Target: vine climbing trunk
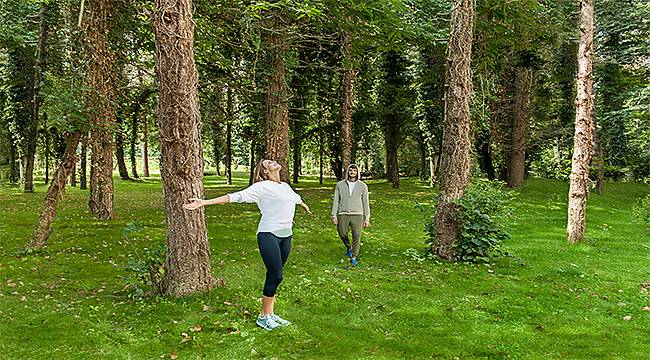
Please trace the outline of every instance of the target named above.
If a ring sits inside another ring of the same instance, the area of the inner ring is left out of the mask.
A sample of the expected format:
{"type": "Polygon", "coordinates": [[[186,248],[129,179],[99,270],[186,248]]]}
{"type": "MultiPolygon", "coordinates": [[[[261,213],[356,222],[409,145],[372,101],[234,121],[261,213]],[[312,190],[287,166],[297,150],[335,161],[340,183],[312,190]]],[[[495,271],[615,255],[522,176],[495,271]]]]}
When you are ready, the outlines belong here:
{"type": "Polygon", "coordinates": [[[568,200],[567,238],[569,242],[573,243],[583,240],[586,226],[586,210],[589,187],[589,168],[592,154],[593,136],[593,75],[592,71],[593,59],[594,11],[594,0],[581,0],[580,35],[578,54],[577,87],[574,143],[568,200]]]}
{"type": "Polygon", "coordinates": [[[453,259],[452,244],[458,239],[458,225],[453,215],[455,206],[453,202],[461,198],[470,181],[471,160],[470,155],[471,142],[470,137],[470,113],[469,104],[472,92],[471,52],[474,15],[474,0],[453,0],[452,4],[450,33],[446,68],[444,113],[440,168],[440,190],[435,219],[435,242],[433,250],[437,255],[445,259],[453,259]]]}
{"type": "Polygon", "coordinates": [[[113,218],[114,192],[114,185],[112,176],[113,168],[113,128],[116,122],[116,112],[114,107],[116,78],[114,66],[115,56],[109,48],[109,38],[113,16],[113,12],[116,7],[114,0],[88,0],[87,35],[86,39],[90,54],[90,59],[88,67],[88,83],[93,90],[90,101],[90,107],[95,111],[91,111],[91,133],[90,137],[91,155],[89,208],[91,212],[99,221],[113,218]]]}
{"type": "Polygon", "coordinates": [[[156,0],[153,18],[156,58],[156,73],[159,86],[159,98],[157,115],[160,131],[161,157],[161,174],[163,186],[166,227],[167,252],[164,267],[163,292],[168,295],[181,296],[211,289],[215,283],[211,269],[211,257],[206,228],[204,210],[186,211],[182,206],[191,198],[204,198],[201,123],[197,91],[198,77],[195,66],[193,45],[195,24],[192,17],[192,0],[156,0]]]}

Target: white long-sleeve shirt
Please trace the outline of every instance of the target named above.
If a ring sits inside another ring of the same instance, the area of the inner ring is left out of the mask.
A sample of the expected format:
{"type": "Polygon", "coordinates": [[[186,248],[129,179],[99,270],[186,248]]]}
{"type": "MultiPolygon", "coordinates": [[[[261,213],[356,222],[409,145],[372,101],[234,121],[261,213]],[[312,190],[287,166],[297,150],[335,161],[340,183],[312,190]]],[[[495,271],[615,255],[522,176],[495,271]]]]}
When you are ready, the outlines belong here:
{"type": "Polygon", "coordinates": [[[264,232],[270,232],[279,237],[284,237],[292,235],[292,226],[295,213],[295,205],[302,202],[300,195],[296,194],[286,182],[277,183],[269,180],[255,183],[242,191],[228,194],[230,202],[235,202],[256,203],[262,215],[258,227],[257,233],[264,232]]]}

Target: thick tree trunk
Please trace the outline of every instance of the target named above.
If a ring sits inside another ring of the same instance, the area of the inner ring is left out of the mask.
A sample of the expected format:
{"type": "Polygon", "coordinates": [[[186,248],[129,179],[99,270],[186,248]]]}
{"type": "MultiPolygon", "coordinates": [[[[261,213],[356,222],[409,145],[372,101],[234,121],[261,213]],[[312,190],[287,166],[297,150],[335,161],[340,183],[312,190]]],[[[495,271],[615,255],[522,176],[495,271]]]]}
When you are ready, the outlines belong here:
{"type": "Polygon", "coordinates": [[[344,31],[342,37],[342,49],[341,47],[343,66],[342,83],[343,91],[343,100],[341,108],[342,114],[342,168],[344,172],[347,171],[347,167],[351,163],[352,143],[352,116],[354,97],[354,81],[356,72],[352,64],[352,34],[348,31],[344,31]]]}
{"type": "Polygon", "coordinates": [[[92,154],[91,158],[89,208],[91,212],[98,220],[105,220],[113,218],[114,188],[112,175],[113,169],[113,127],[116,122],[116,113],[112,104],[115,97],[115,86],[114,55],[109,48],[108,40],[115,4],[110,0],[88,0],[88,8],[87,43],[90,50],[90,60],[88,68],[88,83],[94,91],[91,101],[92,114],[91,119],[91,134],[90,138],[92,154]]]}
{"type": "Polygon", "coordinates": [[[125,159],[124,148],[124,139],[123,120],[121,112],[116,118],[115,141],[115,153],[118,165],[119,175],[121,180],[130,180],[126,165],[125,159]]]}
{"type": "Polygon", "coordinates": [[[594,0],[581,0],[580,37],[578,56],[576,111],[575,125],[574,144],[568,201],[568,211],[567,234],[568,241],[573,243],[583,240],[586,224],[586,210],[589,187],[589,169],[592,152],[593,136],[593,93],[592,72],[593,50],[594,20],[594,0]]]}
{"type": "Polygon", "coordinates": [[[234,121],[234,101],[232,91],[233,90],[229,87],[227,91],[227,110],[226,133],[225,160],[225,171],[228,185],[232,185],[232,125],[234,121]]]}
{"type": "Polygon", "coordinates": [[[203,209],[188,211],[183,209],[183,204],[187,203],[189,198],[204,198],[201,123],[197,91],[198,77],[194,62],[193,42],[194,38],[194,22],[192,18],[192,0],[156,0],[153,18],[156,56],[156,68],[160,98],[157,111],[157,117],[160,129],[161,157],[161,169],[167,230],[167,253],[164,265],[165,274],[163,289],[165,294],[180,296],[212,289],[215,284],[211,269],[211,258],[203,209]]]}
{"type": "Polygon", "coordinates": [[[87,189],[87,149],[88,137],[88,133],[86,130],[81,137],[81,142],[80,167],[79,172],[80,170],[80,189],[84,190],[87,189]]]}
{"type": "Polygon", "coordinates": [[[266,42],[270,49],[270,61],[269,65],[271,73],[268,83],[266,98],[266,108],[265,135],[266,139],[265,154],[265,158],[277,161],[282,167],[280,174],[281,180],[285,182],[289,182],[288,158],[289,146],[288,91],[285,77],[286,67],[285,61],[286,49],[286,44],[279,34],[270,31],[266,33],[266,42]]]}
{"type": "Polygon", "coordinates": [[[400,186],[399,172],[398,157],[398,149],[399,145],[397,141],[399,135],[398,130],[395,126],[390,132],[395,134],[385,136],[386,155],[387,175],[387,180],[391,183],[393,188],[399,188],[400,186]]]}
{"type": "Polygon", "coordinates": [[[453,216],[454,206],[453,202],[461,197],[470,181],[471,162],[470,153],[471,144],[470,137],[470,120],[469,103],[472,92],[471,54],[474,12],[474,0],[452,0],[451,25],[446,69],[445,90],[445,106],[441,152],[440,179],[440,191],[435,218],[435,234],[436,242],[433,250],[439,256],[445,259],[453,259],[452,244],[458,239],[458,225],[453,216]]]}
{"type": "Polygon", "coordinates": [[[529,131],[529,121],[532,99],[533,77],[533,73],[531,69],[523,68],[517,68],[515,75],[515,105],[511,138],[510,151],[508,163],[508,186],[512,188],[522,188],[525,176],[525,156],[528,143],[529,131]]]}
{"type": "Polygon", "coordinates": [[[71,172],[76,161],[76,149],[82,132],[77,131],[69,136],[67,141],[66,148],[63,158],[55,173],[45,198],[43,208],[41,211],[37,225],[31,240],[26,246],[28,248],[38,250],[44,246],[51,232],[51,224],[55,215],[58,203],[64,193],[66,185],[66,181],[71,172]]]}

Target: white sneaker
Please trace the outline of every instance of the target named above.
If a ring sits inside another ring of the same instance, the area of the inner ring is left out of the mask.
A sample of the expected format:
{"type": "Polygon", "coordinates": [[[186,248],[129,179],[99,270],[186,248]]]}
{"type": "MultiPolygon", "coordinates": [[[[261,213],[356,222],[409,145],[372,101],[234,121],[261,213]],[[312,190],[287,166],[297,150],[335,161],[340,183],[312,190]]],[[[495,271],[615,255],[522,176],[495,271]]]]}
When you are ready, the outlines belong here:
{"type": "Polygon", "coordinates": [[[256,324],[266,330],[272,330],[277,327],[282,326],[280,324],[273,319],[271,315],[268,315],[263,317],[259,316],[258,317],[256,321],[256,324]]]}
{"type": "Polygon", "coordinates": [[[270,318],[281,326],[287,326],[291,324],[291,322],[282,318],[275,314],[271,314],[270,317],[270,318]]]}

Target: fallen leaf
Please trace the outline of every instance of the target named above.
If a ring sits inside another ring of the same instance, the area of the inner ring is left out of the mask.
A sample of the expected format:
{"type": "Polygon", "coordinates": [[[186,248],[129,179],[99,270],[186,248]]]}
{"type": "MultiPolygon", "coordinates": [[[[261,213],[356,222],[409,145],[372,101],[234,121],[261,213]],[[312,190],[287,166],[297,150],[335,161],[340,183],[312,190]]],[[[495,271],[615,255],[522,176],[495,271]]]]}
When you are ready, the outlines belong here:
{"type": "Polygon", "coordinates": [[[190,327],[190,331],[195,332],[199,332],[203,329],[202,328],[200,324],[195,324],[191,329],[190,327]]]}
{"type": "Polygon", "coordinates": [[[16,285],[13,281],[12,279],[8,279],[6,283],[7,287],[12,287],[10,288],[16,287],[16,285]]]}
{"type": "Polygon", "coordinates": [[[645,311],[650,311],[650,306],[646,306],[641,309],[645,311]]]}
{"type": "Polygon", "coordinates": [[[177,359],[177,354],[175,353],[171,353],[170,356],[171,359],[173,360],[177,359]]]}
{"type": "Polygon", "coordinates": [[[210,307],[207,305],[203,305],[202,310],[204,312],[206,312],[210,310],[210,307]]]}
{"type": "Polygon", "coordinates": [[[623,319],[623,320],[628,321],[630,321],[632,318],[632,316],[626,315],[628,316],[624,316],[623,319]]]}

